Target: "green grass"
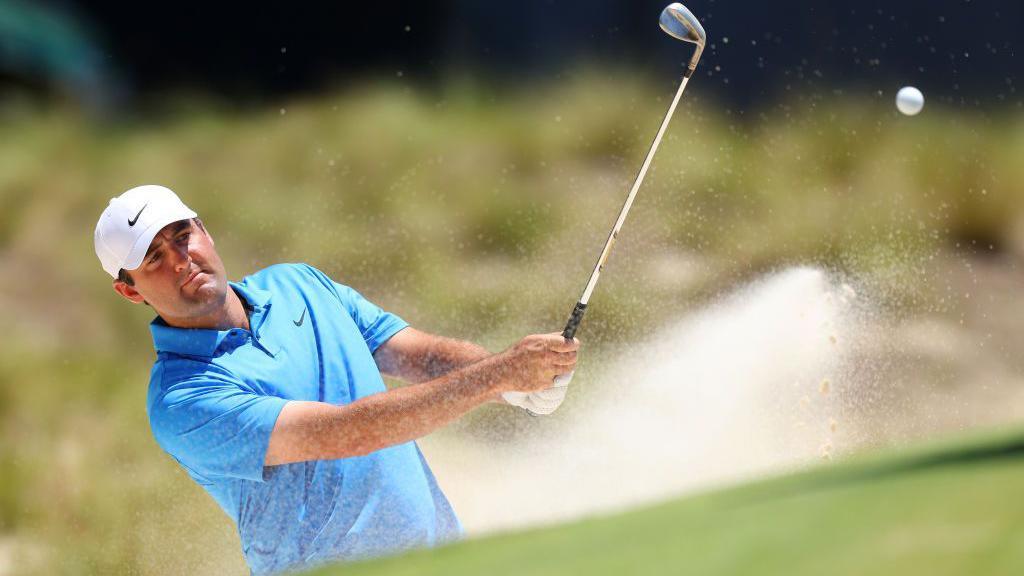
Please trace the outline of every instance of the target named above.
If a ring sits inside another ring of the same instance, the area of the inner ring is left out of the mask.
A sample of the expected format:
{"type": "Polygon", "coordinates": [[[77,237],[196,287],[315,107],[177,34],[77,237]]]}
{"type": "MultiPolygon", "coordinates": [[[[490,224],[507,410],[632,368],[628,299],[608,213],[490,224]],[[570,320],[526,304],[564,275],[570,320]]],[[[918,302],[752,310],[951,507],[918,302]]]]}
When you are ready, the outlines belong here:
{"type": "Polygon", "coordinates": [[[340,574],[372,576],[502,574],[531,575],[656,574],[905,575],[1013,574],[1024,570],[1024,500],[1013,496],[1024,481],[1024,430],[824,466],[806,472],[688,498],[637,511],[550,528],[467,541],[441,549],[416,552],[400,557],[315,571],[316,576],[340,574]]]}

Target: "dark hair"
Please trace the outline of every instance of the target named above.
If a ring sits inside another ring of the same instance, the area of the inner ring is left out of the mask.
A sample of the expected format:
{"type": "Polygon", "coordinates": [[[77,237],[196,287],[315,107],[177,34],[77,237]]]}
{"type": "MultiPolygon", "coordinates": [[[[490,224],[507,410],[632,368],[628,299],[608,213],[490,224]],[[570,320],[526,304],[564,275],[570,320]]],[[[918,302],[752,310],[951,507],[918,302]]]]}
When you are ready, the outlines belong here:
{"type": "MultiPolygon", "coordinates": [[[[129,286],[134,286],[134,281],[127,270],[123,269],[119,269],[117,280],[126,284],[129,286]]],[[[205,228],[200,218],[196,217],[191,219],[199,228],[205,232],[205,228]]]]}
{"type": "Polygon", "coordinates": [[[123,269],[119,269],[117,280],[126,284],[129,286],[134,286],[134,281],[126,270],[122,268],[123,269]]]}

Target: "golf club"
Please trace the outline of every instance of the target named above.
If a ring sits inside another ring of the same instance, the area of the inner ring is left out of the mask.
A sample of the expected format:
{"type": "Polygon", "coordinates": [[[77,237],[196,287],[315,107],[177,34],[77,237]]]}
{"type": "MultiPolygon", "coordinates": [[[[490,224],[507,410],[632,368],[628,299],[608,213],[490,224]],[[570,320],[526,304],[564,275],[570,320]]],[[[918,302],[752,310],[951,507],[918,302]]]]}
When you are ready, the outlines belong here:
{"type": "MultiPolygon", "coordinates": [[[[666,33],[675,38],[696,45],[694,53],[687,67],[680,85],[657,133],[593,270],[582,296],[575,305],[562,334],[565,339],[573,339],[581,321],[591,296],[616,239],[645,176],[685,88],[696,67],[706,44],[706,33],[697,19],[686,7],[679,3],[672,3],[662,11],[659,21],[660,26],[666,33]]],[[[531,399],[539,405],[552,402],[561,402],[561,391],[556,395],[553,390],[548,395],[549,389],[530,394],[531,399]]],[[[567,386],[574,374],[571,373],[554,378],[554,388],[567,386]]]]}
{"type": "Polygon", "coordinates": [[[659,22],[662,29],[671,36],[685,42],[696,44],[696,48],[673,100],[656,135],[617,219],[609,235],[582,296],[575,306],[563,331],[563,337],[569,340],[573,338],[598,280],[620,230],[628,213],[686,86],[695,69],[706,43],[706,33],[697,19],[686,7],[679,3],[672,3],[662,11],[659,22]]]}

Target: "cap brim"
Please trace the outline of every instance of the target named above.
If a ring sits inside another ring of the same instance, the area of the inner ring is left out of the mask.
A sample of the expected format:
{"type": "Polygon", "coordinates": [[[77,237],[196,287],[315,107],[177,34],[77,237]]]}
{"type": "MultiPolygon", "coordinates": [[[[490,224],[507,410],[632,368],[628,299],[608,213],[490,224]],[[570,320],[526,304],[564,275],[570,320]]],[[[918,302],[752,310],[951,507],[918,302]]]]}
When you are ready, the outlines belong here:
{"type": "Polygon", "coordinates": [[[141,266],[143,260],[153,239],[159,232],[164,227],[172,223],[197,217],[195,212],[186,208],[180,211],[169,213],[165,217],[155,221],[139,236],[122,265],[122,268],[126,270],[134,270],[141,266]]]}

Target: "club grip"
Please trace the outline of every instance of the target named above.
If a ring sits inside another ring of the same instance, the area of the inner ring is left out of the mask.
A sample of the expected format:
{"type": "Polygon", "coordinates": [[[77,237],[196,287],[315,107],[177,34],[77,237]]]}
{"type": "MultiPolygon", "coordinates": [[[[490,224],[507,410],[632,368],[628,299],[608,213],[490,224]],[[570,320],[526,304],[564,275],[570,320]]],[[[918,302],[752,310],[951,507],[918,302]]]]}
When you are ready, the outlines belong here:
{"type": "Polygon", "coordinates": [[[577,302],[564,329],[562,334],[564,338],[569,340],[573,339],[588,304],[577,302]]]}

